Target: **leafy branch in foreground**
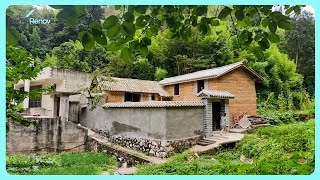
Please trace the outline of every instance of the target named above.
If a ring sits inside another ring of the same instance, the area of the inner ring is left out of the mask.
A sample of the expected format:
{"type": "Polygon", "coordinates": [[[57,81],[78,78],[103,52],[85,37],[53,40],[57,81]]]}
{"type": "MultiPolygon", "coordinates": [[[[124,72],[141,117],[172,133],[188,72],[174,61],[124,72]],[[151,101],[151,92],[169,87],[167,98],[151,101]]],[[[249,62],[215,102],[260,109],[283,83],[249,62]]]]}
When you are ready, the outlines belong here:
{"type": "MultiPolygon", "coordinates": [[[[79,37],[85,49],[90,50],[94,47],[96,43],[106,46],[109,51],[117,51],[121,50],[121,56],[123,60],[127,61],[134,55],[147,56],[149,52],[148,48],[151,44],[153,36],[157,36],[159,31],[168,28],[169,32],[168,39],[180,38],[186,41],[192,41],[193,29],[201,32],[203,36],[210,35],[215,26],[219,26],[221,21],[225,21],[229,16],[232,20],[233,26],[239,38],[239,43],[243,45],[252,52],[260,59],[263,55],[263,51],[269,48],[271,43],[277,43],[281,40],[276,33],[278,28],[286,30],[291,30],[292,26],[289,15],[293,13],[300,14],[302,6],[298,5],[294,6],[284,6],[285,14],[278,11],[274,11],[272,5],[262,5],[258,6],[250,5],[224,6],[216,16],[207,17],[208,11],[208,6],[180,5],[151,6],[143,5],[134,6],[131,5],[127,6],[114,6],[119,12],[118,16],[113,15],[108,17],[102,22],[96,22],[92,23],[87,31],[83,32],[79,32],[79,37]]],[[[65,22],[68,27],[75,27],[81,18],[86,14],[84,6],[51,6],[54,8],[61,9],[57,16],[58,19],[65,22]]]]}
{"type": "Polygon", "coordinates": [[[36,77],[38,72],[40,72],[41,68],[39,64],[36,59],[32,58],[26,50],[20,47],[6,46],[6,58],[7,62],[6,71],[6,114],[7,120],[15,121],[23,125],[29,125],[31,122],[23,118],[20,114],[23,110],[21,105],[26,97],[38,96],[44,91],[38,92],[29,92],[31,93],[26,92],[22,89],[15,89],[14,86],[16,84],[20,81],[25,80],[32,79],[36,77]]]}

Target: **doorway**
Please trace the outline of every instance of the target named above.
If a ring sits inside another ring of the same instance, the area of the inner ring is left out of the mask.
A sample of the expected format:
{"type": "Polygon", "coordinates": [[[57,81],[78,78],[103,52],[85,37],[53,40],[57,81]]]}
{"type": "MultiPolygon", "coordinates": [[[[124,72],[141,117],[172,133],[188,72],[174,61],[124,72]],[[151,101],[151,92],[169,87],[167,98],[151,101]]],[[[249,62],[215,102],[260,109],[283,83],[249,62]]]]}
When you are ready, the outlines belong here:
{"type": "Polygon", "coordinates": [[[213,132],[215,130],[219,130],[220,128],[220,119],[221,103],[219,102],[212,102],[212,128],[213,132]]]}
{"type": "Polygon", "coordinates": [[[60,108],[60,97],[57,97],[57,101],[56,102],[57,106],[56,111],[56,116],[59,116],[60,108]]]}

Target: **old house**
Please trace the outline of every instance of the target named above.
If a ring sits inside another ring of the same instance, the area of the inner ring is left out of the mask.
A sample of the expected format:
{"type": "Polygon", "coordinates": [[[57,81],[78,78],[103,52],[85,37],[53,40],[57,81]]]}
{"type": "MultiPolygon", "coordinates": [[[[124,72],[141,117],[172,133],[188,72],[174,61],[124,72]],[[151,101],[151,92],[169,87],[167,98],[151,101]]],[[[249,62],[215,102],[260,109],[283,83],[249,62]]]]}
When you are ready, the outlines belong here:
{"type": "MultiPolygon", "coordinates": [[[[91,75],[87,73],[78,72],[56,68],[45,68],[36,79],[20,82],[14,87],[18,89],[22,88],[27,91],[37,88],[50,86],[54,87],[54,91],[43,95],[37,99],[26,99],[24,105],[28,115],[37,115],[55,117],[60,116],[62,120],[79,123],[88,128],[102,131],[114,138],[115,142],[120,144],[124,141],[130,141],[134,138],[135,148],[144,149],[141,145],[146,140],[172,142],[179,142],[179,144],[190,144],[189,140],[193,141],[199,137],[199,133],[209,134],[214,131],[220,129],[220,118],[223,113],[226,113],[232,123],[234,117],[245,112],[251,115],[256,115],[256,91],[255,84],[264,79],[241,61],[230,65],[195,72],[174,77],[166,78],[159,82],[144,80],[121,78],[114,77],[109,80],[101,82],[98,87],[106,97],[104,105],[93,110],[89,110],[90,103],[85,96],[81,96],[81,89],[89,87],[92,81],[91,75]]],[[[160,148],[155,148],[152,151],[164,151],[160,148]]],[[[147,147],[146,151],[150,151],[147,147]]]]}

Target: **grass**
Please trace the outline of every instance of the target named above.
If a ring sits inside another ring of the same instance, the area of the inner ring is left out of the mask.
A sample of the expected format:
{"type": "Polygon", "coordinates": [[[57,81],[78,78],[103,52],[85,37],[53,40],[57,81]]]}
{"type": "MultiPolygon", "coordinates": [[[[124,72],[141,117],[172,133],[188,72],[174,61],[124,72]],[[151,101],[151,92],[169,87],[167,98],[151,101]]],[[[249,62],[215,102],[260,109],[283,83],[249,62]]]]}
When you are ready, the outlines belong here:
{"type": "Polygon", "coordinates": [[[65,153],[56,154],[50,153],[52,154],[23,154],[11,155],[7,156],[6,160],[6,164],[8,173],[12,174],[29,175],[91,175],[100,174],[106,171],[113,173],[115,169],[116,159],[104,153],[86,152],[63,152],[65,153]]]}
{"type": "Polygon", "coordinates": [[[219,149],[208,155],[198,156],[188,151],[175,156],[170,160],[164,164],[160,165],[147,165],[138,167],[136,174],[158,174],[162,175],[177,174],[181,175],[186,174],[197,174],[201,175],[216,174],[298,174],[310,174],[314,171],[315,163],[315,152],[314,154],[315,145],[314,128],[315,126],[314,119],[306,122],[296,122],[291,124],[278,126],[279,127],[269,127],[257,128],[247,135],[238,143],[234,149],[219,149]],[[240,161],[240,155],[253,159],[254,164],[247,164],[240,161]]]}
{"type": "MultiPolygon", "coordinates": [[[[189,174],[200,175],[223,174],[299,174],[310,174],[314,171],[315,163],[315,127],[315,123],[313,119],[305,122],[297,122],[289,124],[284,124],[280,126],[267,127],[263,127],[255,129],[245,136],[233,149],[225,149],[221,148],[216,150],[210,154],[199,156],[188,151],[173,156],[170,160],[163,164],[159,165],[139,165],[136,174],[150,175],[148,174],[170,175],[177,174],[184,175],[189,174]],[[239,160],[241,155],[253,159],[254,164],[246,164],[239,160]]],[[[12,174],[57,175],[89,175],[100,174],[106,171],[113,173],[115,169],[116,159],[104,153],[87,152],[75,153],[66,152],[58,154],[20,154],[7,156],[6,160],[8,173],[12,174]]]]}

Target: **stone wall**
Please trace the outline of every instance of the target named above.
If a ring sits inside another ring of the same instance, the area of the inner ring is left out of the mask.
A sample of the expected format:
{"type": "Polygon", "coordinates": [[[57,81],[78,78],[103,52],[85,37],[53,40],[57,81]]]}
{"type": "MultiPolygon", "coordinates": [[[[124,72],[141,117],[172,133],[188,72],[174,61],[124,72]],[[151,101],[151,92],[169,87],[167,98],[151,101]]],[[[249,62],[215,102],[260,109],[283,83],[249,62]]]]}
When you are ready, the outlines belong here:
{"type": "Polygon", "coordinates": [[[75,124],[69,121],[65,122],[61,121],[59,117],[54,118],[40,117],[33,117],[28,119],[32,121],[36,124],[35,125],[23,126],[19,124],[12,122],[8,122],[9,130],[6,135],[6,146],[7,154],[18,153],[45,152],[75,151],[83,151],[85,148],[85,142],[87,134],[87,131],[79,127],[75,124]]]}
{"type": "MultiPolygon", "coordinates": [[[[158,157],[162,158],[166,158],[173,155],[178,152],[181,152],[195,145],[196,145],[196,143],[201,137],[197,135],[192,137],[182,139],[168,140],[150,139],[138,138],[130,137],[125,135],[117,136],[112,136],[109,134],[102,131],[95,131],[97,132],[109,141],[127,148],[133,149],[138,151],[143,152],[149,155],[158,157]]],[[[93,140],[89,140],[87,147],[96,150],[95,145],[90,145],[88,144],[93,143],[93,140]]]]}

